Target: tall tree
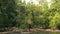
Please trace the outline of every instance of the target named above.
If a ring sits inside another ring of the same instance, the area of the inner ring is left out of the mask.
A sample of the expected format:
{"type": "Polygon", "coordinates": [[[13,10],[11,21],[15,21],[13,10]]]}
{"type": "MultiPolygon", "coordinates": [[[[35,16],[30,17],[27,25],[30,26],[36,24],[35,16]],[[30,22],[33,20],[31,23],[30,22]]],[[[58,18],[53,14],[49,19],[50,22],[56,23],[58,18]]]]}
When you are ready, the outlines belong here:
{"type": "Polygon", "coordinates": [[[16,15],[17,17],[16,5],[15,0],[0,0],[0,5],[1,9],[0,7],[1,12],[0,10],[1,16],[0,18],[2,19],[2,22],[0,22],[1,23],[3,24],[0,24],[0,26],[5,27],[12,27],[16,25],[16,15]]]}

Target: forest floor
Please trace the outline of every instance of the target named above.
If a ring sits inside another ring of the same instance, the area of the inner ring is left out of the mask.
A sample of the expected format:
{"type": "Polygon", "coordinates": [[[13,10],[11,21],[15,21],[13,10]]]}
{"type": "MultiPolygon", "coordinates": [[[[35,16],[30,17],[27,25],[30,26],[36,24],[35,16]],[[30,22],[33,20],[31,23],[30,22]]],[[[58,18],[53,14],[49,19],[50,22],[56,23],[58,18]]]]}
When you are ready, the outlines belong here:
{"type": "Polygon", "coordinates": [[[41,31],[52,32],[60,32],[60,30],[56,29],[55,30],[51,29],[31,29],[31,31],[35,32],[33,31],[37,32],[36,31],[38,32],[41,31]]]}
{"type": "MultiPolygon", "coordinates": [[[[0,32],[0,34],[55,34],[53,33],[58,34],[56,33],[60,34],[60,30],[56,30],[48,29],[29,29],[32,31],[28,32],[30,31],[25,31],[24,29],[20,29],[20,30],[8,31],[4,32],[0,32]],[[24,31],[23,32],[23,30],[24,30],[24,31]]],[[[28,30],[27,28],[26,30],[28,30]]]]}
{"type": "Polygon", "coordinates": [[[15,29],[12,31],[19,32],[37,32],[43,31],[50,32],[60,32],[60,30],[56,29],[41,29],[36,28],[32,29],[31,28],[30,31],[29,30],[29,29],[15,29]]]}
{"type": "Polygon", "coordinates": [[[11,33],[16,34],[27,34],[31,33],[34,34],[32,33],[37,34],[37,33],[42,34],[43,32],[43,34],[47,33],[45,34],[53,33],[51,34],[58,32],[60,34],[60,30],[56,29],[43,29],[33,28],[35,29],[30,29],[30,32],[29,29],[15,29],[11,31],[1,32],[0,33],[0,34],[4,34],[8,33],[9,34],[9,33],[13,34],[11,33]]]}

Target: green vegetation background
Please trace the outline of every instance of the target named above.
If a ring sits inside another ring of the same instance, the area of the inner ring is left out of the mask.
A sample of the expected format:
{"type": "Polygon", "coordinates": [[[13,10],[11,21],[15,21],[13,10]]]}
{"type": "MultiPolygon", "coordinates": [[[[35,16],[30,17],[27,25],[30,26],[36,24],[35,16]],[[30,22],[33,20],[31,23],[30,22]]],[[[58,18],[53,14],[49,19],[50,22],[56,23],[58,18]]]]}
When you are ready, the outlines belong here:
{"type": "Polygon", "coordinates": [[[31,20],[32,24],[31,24],[33,28],[39,28],[42,27],[42,28],[54,28],[55,27],[60,29],[60,0],[53,0],[51,2],[50,8],[48,7],[48,2],[46,2],[46,0],[36,0],[39,1],[39,3],[40,5],[35,5],[35,4],[33,4],[33,2],[32,3],[28,3],[26,4],[26,2],[24,1],[22,2],[22,0],[0,0],[0,28],[11,28],[11,27],[27,28],[28,27],[28,21],[31,20]],[[41,3],[40,3],[41,2],[41,3]]]}

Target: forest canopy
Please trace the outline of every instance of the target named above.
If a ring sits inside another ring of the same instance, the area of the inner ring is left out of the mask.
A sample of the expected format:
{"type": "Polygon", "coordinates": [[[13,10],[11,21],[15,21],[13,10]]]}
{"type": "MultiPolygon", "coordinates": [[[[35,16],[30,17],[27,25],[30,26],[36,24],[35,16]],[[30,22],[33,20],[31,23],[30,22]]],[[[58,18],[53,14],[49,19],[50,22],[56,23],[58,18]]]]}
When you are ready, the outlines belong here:
{"type": "Polygon", "coordinates": [[[8,27],[11,28],[11,27],[26,28],[28,27],[28,25],[30,22],[33,28],[39,28],[42,27],[42,28],[46,29],[46,28],[54,28],[55,27],[60,29],[60,0],[52,0],[50,2],[47,2],[47,0],[35,0],[38,1],[38,4],[34,4],[34,2],[30,0],[30,1],[27,3],[27,1],[24,0],[0,0],[0,28],[8,28],[8,27]],[[30,21],[29,20],[30,20],[30,21]],[[28,22],[29,21],[29,22],[28,22]]]}

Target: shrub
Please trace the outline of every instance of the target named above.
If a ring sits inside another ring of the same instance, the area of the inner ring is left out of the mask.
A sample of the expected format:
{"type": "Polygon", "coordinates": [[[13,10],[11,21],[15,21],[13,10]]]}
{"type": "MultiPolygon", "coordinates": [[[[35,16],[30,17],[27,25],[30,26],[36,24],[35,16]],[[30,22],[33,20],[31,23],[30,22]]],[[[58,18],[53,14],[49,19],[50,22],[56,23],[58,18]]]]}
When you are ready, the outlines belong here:
{"type": "Polygon", "coordinates": [[[56,25],[57,29],[59,29],[60,31],[60,23],[59,23],[56,25]]]}

